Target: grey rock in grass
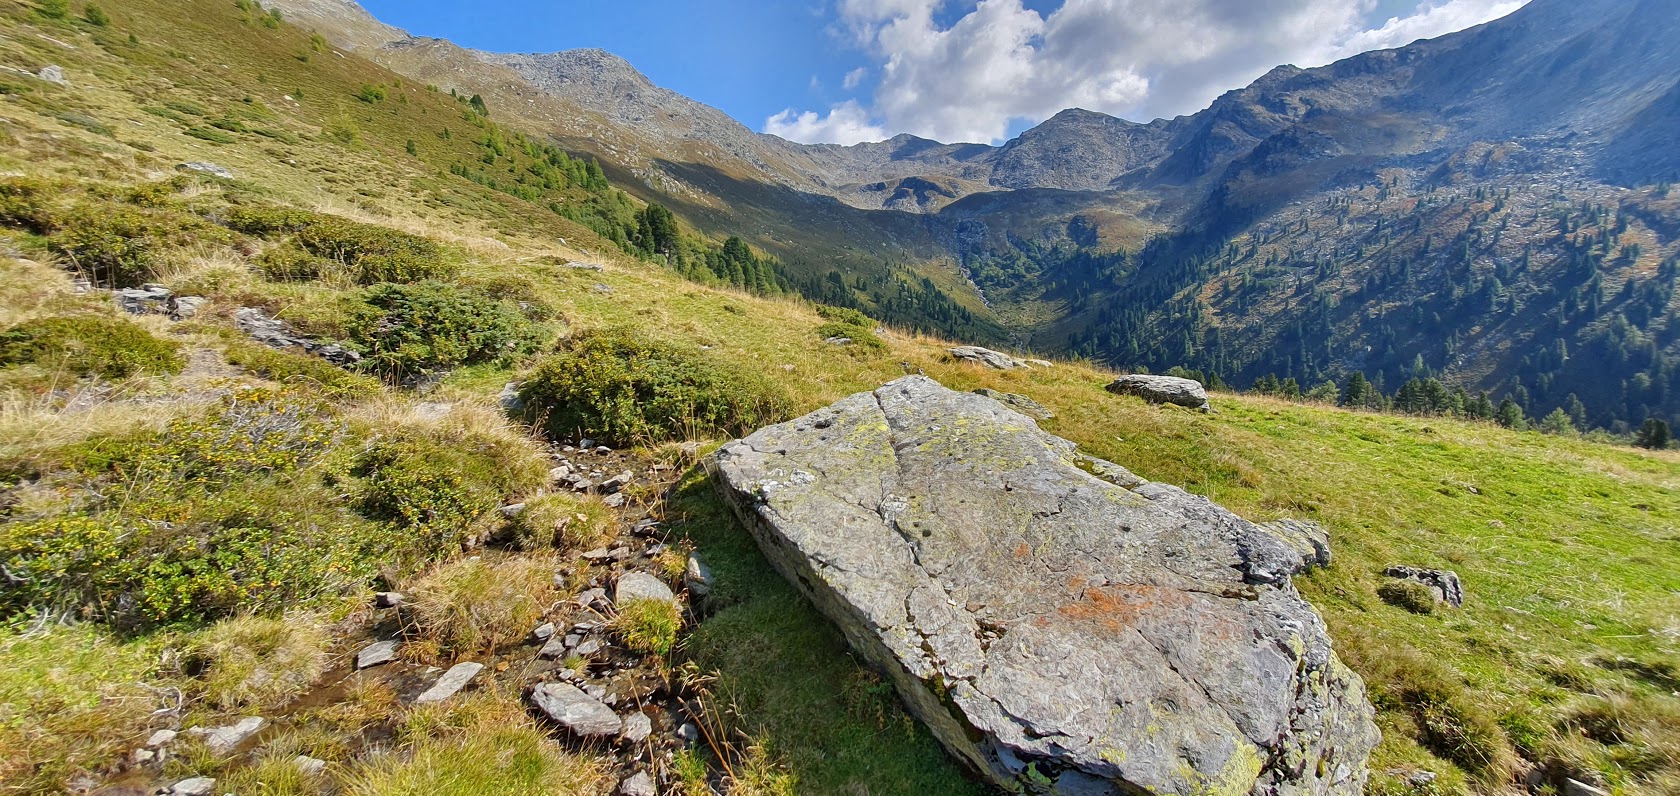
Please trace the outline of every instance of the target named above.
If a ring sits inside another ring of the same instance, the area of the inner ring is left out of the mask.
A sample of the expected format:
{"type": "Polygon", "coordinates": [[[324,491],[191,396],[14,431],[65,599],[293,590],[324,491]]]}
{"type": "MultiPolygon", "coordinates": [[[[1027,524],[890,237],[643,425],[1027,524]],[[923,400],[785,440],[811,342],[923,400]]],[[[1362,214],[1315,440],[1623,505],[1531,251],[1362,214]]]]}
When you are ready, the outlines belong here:
{"type": "Polygon", "coordinates": [[[685,586],[692,595],[699,597],[703,597],[709,594],[712,588],[714,576],[710,567],[701,559],[697,553],[690,553],[686,562],[684,578],[685,586]]]}
{"type": "Polygon", "coordinates": [[[1193,380],[1175,377],[1136,374],[1121,376],[1107,386],[1108,392],[1120,395],[1132,395],[1154,404],[1171,404],[1199,410],[1206,412],[1211,411],[1211,405],[1202,383],[1193,380]]]}
{"type": "Polygon", "coordinates": [[[191,161],[178,164],[177,169],[183,171],[188,171],[206,174],[223,179],[234,179],[236,175],[232,170],[214,163],[201,161],[191,161]]]}
{"type": "Polygon", "coordinates": [[[1609,791],[1572,778],[1565,778],[1561,790],[1562,796],[1611,796],[1609,791]]]}
{"type": "Polygon", "coordinates": [[[975,393],[995,400],[1018,412],[1037,419],[1050,419],[1054,417],[1054,413],[1036,401],[1026,396],[1013,393],[1006,393],[991,389],[982,388],[975,391],[975,393]]]}
{"type": "Polygon", "coordinates": [[[208,301],[206,297],[190,296],[175,297],[172,307],[171,317],[176,320],[186,320],[196,316],[208,301]]]}
{"type": "Polygon", "coordinates": [[[507,383],[499,394],[498,399],[499,404],[505,413],[514,415],[524,412],[525,404],[520,394],[521,383],[515,381],[507,383]]]}
{"type": "Polygon", "coordinates": [[[539,643],[545,643],[557,634],[559,628],[552,622],[546,622],[533,629],[531,636],[533,640],[539,643]]]}
{"type": "Polygon", "coordinates": [[[416,698],[417,705],[444,701],[455,695],[475,678],[484,668],[484,664],[473,662],[463,662],[453,666],[431,687],[416,698]]]}
{"type": "Polygon", "coordinates": [[[623,719],[623,728],[620,736],[626,741],[632,744],[638,744],[647,739],[652,734],[652,721],[644,712],[637,711],[629,714],[623,719]]]}
{"type": "Polygon", "coordinates": [[[209,750],[216,754],[225,754],[236,749],[247,740],[262,730],[267,723],[265,718],[253,716],[243,718],[234,724],[213,728],[195,727],[186,731],[190,734],[202,737],[209,750]]]}
{"type": "Polygon", "coordinates": [[[57,85],[64,86],[68,86],[69,82],[62,67],[58,65],[50,65],[41,69],[35,76],[42,80],[57,85]]]}
{"type": "Polygon", "coordinates": [[[1464,599],[1464,592],[1461,580],[1455,571],[1429,569],[1400,565],[1387,567],[1385,573],[1388,577],[1420,583],[1434,591],[1437,601],[1455,608],[1462,607],[1464,599]]]}
{"type": "Polygon", "coordinates": [[[359,670],[391,662],[397,660],[397,651],[400,646],[400,642],[392,640],[374,642],[356,653],[355,668],[359,670]]]}
{"type": "Polygon", "coordinates": [[[374,602],[376,608],[394,608],[403,604],[407,598],[401,592],[388,591],[375,593],[374,602]]]}
{"type": "Polygon", "coordinates": [[[169,788],[169,793],[175,796],[211,796],[214,792],[217,780],[210,777],[195,777],[179,781],[169,788]]]}
{"type": "Polygon", "coordinates": [[[1332,560],[1329,532],[1320,523],[1286,518],[1263,524],[1260,526],[1300,552],[1305,565],[1312,566],[1328,567],[1332,560]]]}
{"type": "Polygon", "coordinates": [[[160,285],[149,284],[139,288],[124,288],[113,291],[113,296],[120,308],[129,313],[137,315],[169,313],[174,296],[172,291],[160,285]]]}
{"type": "Polygon", "coordinates": [[[146,742],[145,747],[152,749],[157,749],[170,744],[178,737],[178,731],[167,729],[160,729],[151,734],[146,742]]]}
{"type": "Polygon", "coordinates": [[[1000,352],[977,346],[962,346],[949,349],[949,354],[956,360],[983,365],[1000,370],[1030,369],[1031,366],[1021,360],[1000,352]]]}
{"type": "Polygon", "coordinates": [[[653,780],[647,772],[643,771],[636,774],[622,782],[619,789],[620,796],[658,796],[653,780]]]}
{"type": "Polygon", "coordinates": [[[718,453],[716,485],[776,568],[839,627],[855,650],[889,678],[906,704],[953,753],[1004,790],[1059,794],[1251,794],[1255,796],[1359,794],[1368,775],[1366,759],[1379,737],[1361,679],[1335,657],[1324,622],[1290,582],[1307,563],[1298,547],[1196,495],[1138,478],[1118,465],[1094,459],[992,400],[910,376],[730,444],[718,453]]]}
{"type": "Polygon", "coordinates": [[[304,755],[298,755],[292,759],[293,766],[301,773],[309,777],[317,776],[323,773],[327,765],[326,761],[304,755]]]}
{"type": "Polygon", "coordinates": [[[648,573],[637,571],[628,571],[619,577],[614,594],[614,604],[621,606],[639,600],[649,600],[667,602],[674,600],[675,596],[670,587],[658,578],[648,573]]]}
{"type": "Polygon", "coordinates": [[[571,685],[564,683],[545,683],[537,686],[531,693],[531,701],[543,714],[575,735],[583,738],[616,736],[621,732],[623,724],[618,715],[603,703],[571,685]]]}

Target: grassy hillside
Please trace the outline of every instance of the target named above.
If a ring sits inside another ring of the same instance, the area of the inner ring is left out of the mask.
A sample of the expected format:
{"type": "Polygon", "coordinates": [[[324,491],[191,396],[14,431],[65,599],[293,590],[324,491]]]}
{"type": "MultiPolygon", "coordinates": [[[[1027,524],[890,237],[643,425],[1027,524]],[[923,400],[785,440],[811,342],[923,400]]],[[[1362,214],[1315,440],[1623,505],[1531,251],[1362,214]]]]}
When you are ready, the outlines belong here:
{"type": "Polygon", "coordinates": [[[1340,654],[1369,681],[1385,732],[1373,793],[1500,793],[1534,764],[1624,793],[1680,793],[1680,457],[1446,419],[1381,416],[1235,395],[1215,395],[1215,416],[1152,407],[1102,391],[1111,375],[1078,363],[1005,374],[946,362],[942,341],[850,324],[858,345],[826,345],[844,315],[684,280],[672,270],[626,256],[606,238],[559,212],[612,194],[569,184],[530,201],[451,170],[482,153],[483,119],[450,95],[415,86],[234,0],[111,3],[103,26],[78,2],[67,10],[0,0],[0,140],[0,362],[0,552],[9,576],[0,604],[0,791],[32,794],[103,785],[148,788],[205,773],[230,793],[609,793],[634,762],[609,744],[579,744],[525,712],[518,691],[543,673],[523,637],[548,606],[585,588],[581,552],[628,538],[643,515],[663,520],[662,540],[700,553],[717,572],[711,596],[690,604],[676,649],[647,663],[702,712],[718,743],[648,760],[689,793],[980,793],[763,559],[706,486],[694,452],[764,420],[795,415],[918,368],[955,389],[987,387],[1030,395],[1058,413],[1044,427],[1152,479],[1184,485],[1258,521],[1287,516],[1322,521],[1334,535],[1335,565],[1300,582],[1330,623],[1340,654]],[[496,396],[511,379],[586,393],[672,371],[691,374],[659,386],[696,398],[665,416],[579,416],[589,432],[630,429],[613,462],[663,476],[631,489],[624,509],[553,492],[544,475],[565,440],[544,438],[558,416],[506,418],[496,396]],[[347,659],[389,620],[367,607],[377,587],[424,597],[406,627],[412,667],[475,660],[491,666],[474,688],[441,709],[409,705],[412,684],[347,671],[347,659]],[[1382,568],[1397,563],[1457,569],[1470,595],[1463,609],[1414,613],[1378,597],[1382,568]],[[268,716],[274,728],[234,754],[186,743],[167,762],[138,764],[131,755],[155,729],[224,724],[247,714],[268,716]],[[237,328],[241,308],[258,308],[321,342],[341,342],[365,357],[348,371],[301,352],[260,347],[237,328]],[[156,283],[209,301],[188,320],[122,314],[104,289],[114,282],[156,283]],[[574,519],[547,533],[497,510],[520,500],[574,519]],[[590,353],[622,338],[653,368],[626,371],[590,353]],[[304,777],[287,764],[301,752],[328,762],[324,774],[304,777]],[[233,180],[175,170],[186,160],[231,168],[233,180]],[[62,65],[65,87],[23,75],[62,65]],[[1406,784],[1420,770],[1440,775],[1427,787],[1406,784]]]}

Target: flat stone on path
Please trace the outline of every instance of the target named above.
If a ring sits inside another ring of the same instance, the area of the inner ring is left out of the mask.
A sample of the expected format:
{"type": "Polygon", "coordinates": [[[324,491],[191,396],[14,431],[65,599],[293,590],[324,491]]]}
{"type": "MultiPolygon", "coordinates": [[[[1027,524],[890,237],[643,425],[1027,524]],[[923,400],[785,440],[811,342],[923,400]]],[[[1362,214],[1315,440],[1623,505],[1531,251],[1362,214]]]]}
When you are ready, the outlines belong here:
{"type": "Polygon", "coordinates": [[[622,730],[623,722],[615,712],[600,701],[569,684],[563,683],[546,683],[538,685],[532,692],[531,699],[535,706],[551,719],[575,735],[586,738],[617,736],[622,730]]]}
{"type": "Polygon", "coordinates": [[[452,667],[430,688],[415,699],[417,705],[444,701],[461,690],[484,668],[484,664],[473,662],[463,662],[452,667]]]}
{"type": "Polygon", "coordinates": [[[391,662],[397,660],[397,650],[400,645],[400,641],[390,640],[373,643],[359,651],[356,656],[355,669],[360,670],[391,662]]]}

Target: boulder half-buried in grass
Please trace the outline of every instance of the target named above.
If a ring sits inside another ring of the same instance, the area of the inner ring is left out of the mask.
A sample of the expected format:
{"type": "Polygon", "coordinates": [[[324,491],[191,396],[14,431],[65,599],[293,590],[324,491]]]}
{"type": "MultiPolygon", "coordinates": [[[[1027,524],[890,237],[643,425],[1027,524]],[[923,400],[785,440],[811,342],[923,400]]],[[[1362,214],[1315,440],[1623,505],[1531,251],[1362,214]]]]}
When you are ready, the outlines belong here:
{"type": "Polygon", "coordinates": [[[952,752],[1008,791],[1061,794],[1359,794],[1367,777],[1366,758],[1379,737],[1361,680],[1335,657],[1323,622],[1289,580],[1307,564],[1299,549],[1203,498],[1137,478],[1116,465],[1092,459],[990,398],[948,390],[926,377],[908,377],[728,445],[718,454],[716,483],[775,566],[839,626],[855,649],[891,678],[902,698],[952,752]]]}

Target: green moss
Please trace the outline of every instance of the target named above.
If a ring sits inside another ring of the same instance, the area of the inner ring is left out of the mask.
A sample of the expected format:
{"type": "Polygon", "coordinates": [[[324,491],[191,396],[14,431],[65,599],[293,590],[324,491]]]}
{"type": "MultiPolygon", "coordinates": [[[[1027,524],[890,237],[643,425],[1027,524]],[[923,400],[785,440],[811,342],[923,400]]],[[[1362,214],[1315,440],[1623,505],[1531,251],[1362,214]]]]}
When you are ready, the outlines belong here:
{"type": "Polygon", "coordinates": [[[710,433],[737,434],[786,417],[791,404],[783,391],[763,376],[718,356],[625,327],[620,327],[581,335],[564,350],[541,361],[520,392],[533,417],[542,421],[551,438],[564,439],[587,436],[614,444],[698,437],[710,433]]]}
{"type": "Polygon", "coordinates": [[[96,375],[108,378],[122,378],[143,373],[170,374],[179,372],[186,363],[179,353],[180,344],[158,338],[136,324],[123,319],[102,315],[55,316],[29,321],[0,332],[0,364],[12,365],[28,363],[52,369],[62,368],[77,375],[96,375]]]}

